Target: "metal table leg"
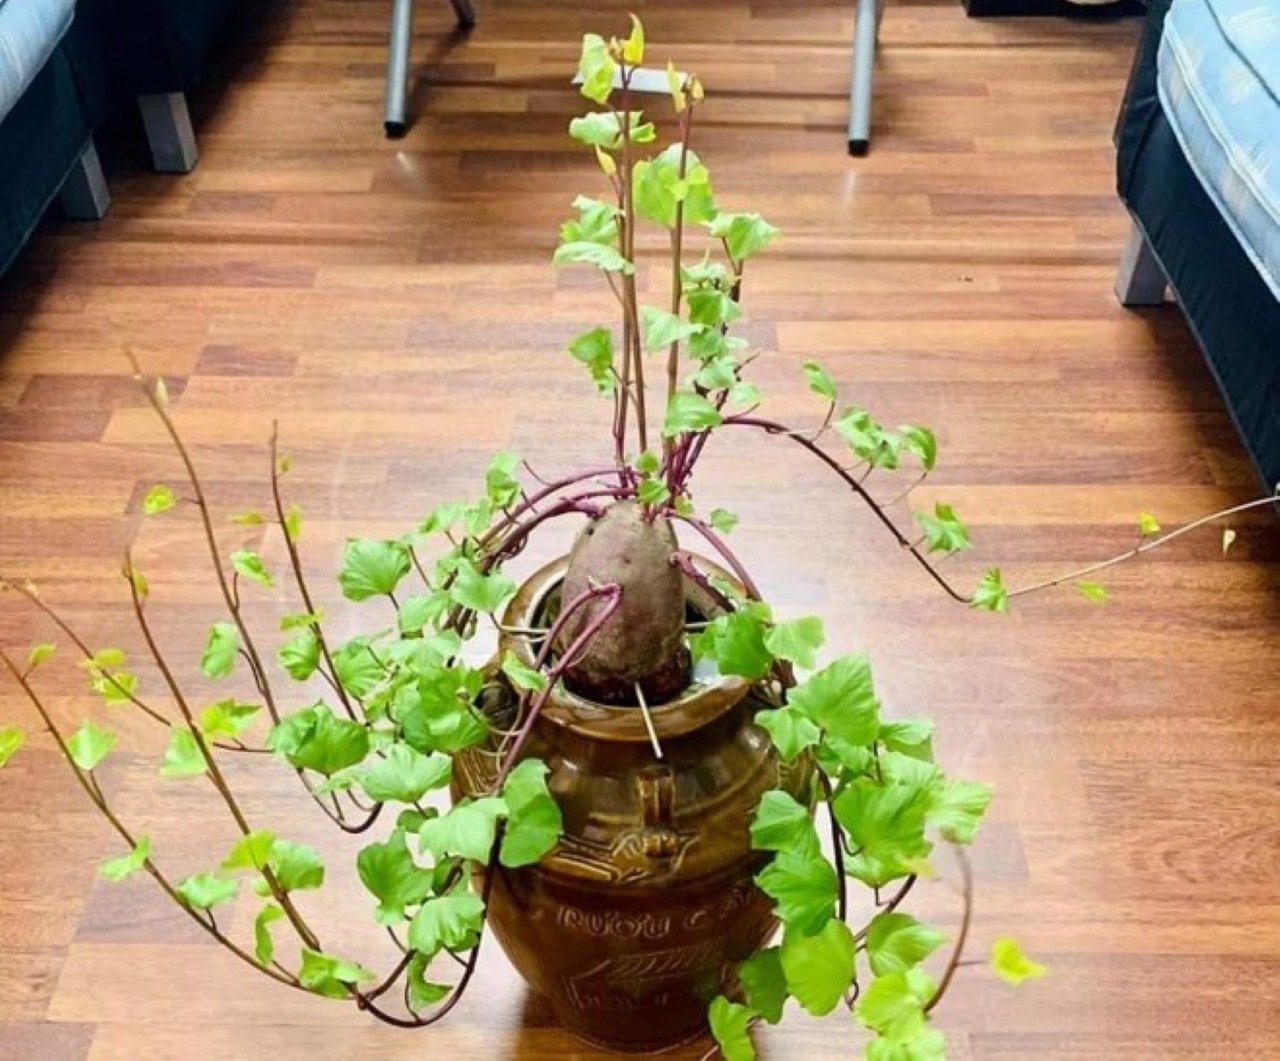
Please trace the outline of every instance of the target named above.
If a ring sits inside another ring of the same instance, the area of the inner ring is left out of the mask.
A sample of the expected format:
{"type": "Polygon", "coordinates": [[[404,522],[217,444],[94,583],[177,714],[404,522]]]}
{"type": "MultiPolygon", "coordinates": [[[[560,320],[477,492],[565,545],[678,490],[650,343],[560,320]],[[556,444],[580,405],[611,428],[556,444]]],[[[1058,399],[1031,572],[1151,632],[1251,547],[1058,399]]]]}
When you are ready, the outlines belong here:
{"type": "Polygon", "coordinates": [[[399,137],[405,134],[407,127],[407,103],[409,92],[409,72],[413,31],[414,0],[392,0],[392,10],[389,49],[386,79],[386,105],[384,127],[388,137],[399,137]]]}
{"type": "Polygon", "coordinates": [[[869,148],[874,64],[880,17],[884,0],[858,0],[855,29],[851,83],[850,118],[848,130],[848,148],[851,155],[860,156],[866,154],[869,148]]]}

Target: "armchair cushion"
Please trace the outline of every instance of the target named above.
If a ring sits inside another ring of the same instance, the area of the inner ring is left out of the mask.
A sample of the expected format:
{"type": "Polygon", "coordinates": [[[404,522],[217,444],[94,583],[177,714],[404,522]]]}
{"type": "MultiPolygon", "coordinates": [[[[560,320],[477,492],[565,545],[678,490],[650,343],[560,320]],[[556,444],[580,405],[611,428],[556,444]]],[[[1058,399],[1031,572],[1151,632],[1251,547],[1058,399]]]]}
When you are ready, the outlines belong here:
{"type": "Polygon", "coordinates": [[[6,117],[48,60],[72,21],[74,13],[74,0],[0,0],[0,122],[6,117]]]}
{"type": "Polygon", "coordinates": [[[1187,160],[1265,282],[1280,300],[1280,6],[1249,0],[1174,0],[1167,16],[1158,59],[1160,101],[1187,160]]]}

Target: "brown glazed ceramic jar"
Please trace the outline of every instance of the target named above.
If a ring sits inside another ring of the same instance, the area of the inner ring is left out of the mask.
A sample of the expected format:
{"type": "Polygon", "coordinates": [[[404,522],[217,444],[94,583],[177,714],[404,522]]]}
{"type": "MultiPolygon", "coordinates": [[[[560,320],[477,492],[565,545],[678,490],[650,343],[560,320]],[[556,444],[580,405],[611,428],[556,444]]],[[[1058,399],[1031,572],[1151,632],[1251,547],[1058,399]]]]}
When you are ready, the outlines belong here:
{"type": "MultiPolygon", "coordinates": [[[[584,1039],[619,1051],[659,1051],[704,1033],[708,1002],[723,988],[727,966],[746,957],[764,943],[776,927],[769,900],[752,883],[764,860],[750,845],[749,823],[762,793],[781,784],[804,802],[810,773],[808,762],[782,768],[765,734],[751,723],[755,712],[765,706],[742,678],[718,676],[649,711],[664,755],[657,760],[639,709],[598,705],[561,690],[551,696],[531,736],[529,752],[549,762],[549,785],[563,812],[564,834],[558,846],[534,867],[498,870],[490,898],[489,923],[514,965],[531,986],[548,999],[562,1024],[584,1039]]],[[[533,627],[547,600],[557,592],[568,560],[562,559],[541,569],[525,583],[505,612],[504,626],[533,627]]],[[[480,747],[455,758],[454,796],[485,794],[495,780],[496,755],[480,747]]],[[[714,615],[715,607],[702,589],[686,581],[691,614],[714,615]]],[[[510,637],[500,647],[532,663],[528,639],[510,637]]],[[[700,560],[705,570],[728,580],[722,569],[700,560]]]]}

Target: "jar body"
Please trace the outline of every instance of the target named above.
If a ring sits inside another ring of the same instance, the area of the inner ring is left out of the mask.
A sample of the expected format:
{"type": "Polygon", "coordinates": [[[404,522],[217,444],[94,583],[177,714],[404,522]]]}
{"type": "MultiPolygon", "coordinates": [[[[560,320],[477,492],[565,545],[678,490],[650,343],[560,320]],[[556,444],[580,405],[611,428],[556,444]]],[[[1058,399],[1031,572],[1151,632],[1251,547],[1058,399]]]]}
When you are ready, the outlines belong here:
{"type": "MultiPolygon", "coordinates": [[[[549,764],[548,784],[564,815],[564,833],[557,847],[536,865],[514,870],[499,868],[490,893],[489,924],[520,974],[549,1001],[561,1022],[586,1040],[620,1050],[656,1051],[704,1033],[707,1005],[722,990],[728,969],[760,947],[776,928],[769,899],[752,883],[765,858],[750,847],[749,824],[763,792],[781,786],[806,803],[811,771],[807,761],[783,767],[764,733],[752,724],[755,712],[769,705],[742,679],[718,677],[649,712],[663,755],[658,759],[639,709],[600,706],[557,690],[536,724],[527,750],[549,764]]],[[[520,629],[533,625],[538,605],[564,571],[560,561],[531,577],[508,609],[505,626],[520,629]]],[[[490,751],[473,748],[455,760],[454,796],[484,794],[493,783],[498,760],[490,751]]],[[[501,649],[529,654],[528,645],[510,644],[501,649]]],[[[705,605],[690,582],[691,606],[705,605]]]]}

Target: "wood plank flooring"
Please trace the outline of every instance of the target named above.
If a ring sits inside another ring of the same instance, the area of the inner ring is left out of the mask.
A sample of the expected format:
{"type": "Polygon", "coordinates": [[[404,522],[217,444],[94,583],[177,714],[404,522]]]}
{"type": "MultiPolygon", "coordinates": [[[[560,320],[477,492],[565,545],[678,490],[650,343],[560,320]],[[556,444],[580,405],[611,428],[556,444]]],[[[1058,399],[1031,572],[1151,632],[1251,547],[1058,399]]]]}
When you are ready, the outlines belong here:
{"type": "MultiPolygon", "coordinates": [[[[563,351],[565,339],[609,314],[608,295],[586,276],[549,267],[557,227],[575,191],[594,188],[594,164],[562,134],[582,102],[566,84],[581,32],[623,28],[626,5],[481,0],[476,33],[453,41],[447,4],[419,4],[417,124],[401,143],[381,138],[381,77],[387,4],[373,0],[296,0],[242,17],[232,46],[193,101],[203,159],[186,179],[148,173],[131,141],[113,152],[113,211],[101,225],[49,224],[0,287],[0,572],[34,579],[96,642],[135,646],[118,569],[126,543],[149,578],[165,642],[193,664],[216,605],[191,517],[140,526],[136,505],[149,483],[176,477],[177,463],[126,377],[125,348],[169,378],[179,421],[224,512],[265,505],[266,439],[275,418],[295,463],[289,488],[306,513],[305,555],[340,630],[359,625],[328,581],[347,534],[400,533],[440,500],[472,492],[492,449],[510,445],[549,474],[600,454],[606,416],[563,351]]],[[[1111,132],[1139,29],[1138,22],[969,21],[951,0],[894,0],[884,18],[871,157],[850,161],[843,148],[852,3],[648,0],[640,5],[654,53],[700,72],[710,91],[697,141],[724,204],[763,211],[786,235],[747,282],[748,335],[776,351],[757,363],[774,411],[802,423],[818,415],[798,373],[805,357],[822,358],[849,396],[887,418],[936,424],[943,449],[938,476],[913,502],[952,501],[976,532],[973,554],[947,562],[965,584],[993,563],[1019,583],[1130,546],[1143,508],[1169,526],[1258,492],[1219,399],[1176,309],[1125,312],[1110,292],[1126,222],[1113,194],[1111,132]]],[[[995,782],[998,797],[973,855],[978,888],[973,956],[1010,932],[1053,968],[1050,979],[1015,991],[968,969],[939,1015],[956,1059],[1280,1059],[1280,552],[1274,519],[1242,519],[1229,556],[1211,529],[1110,575],[1111,602],[1094,607],[1068,590],[1030,599],[1007,618],[974,615],[943,600],[861,511],[781,443],[745,438],[710,448],[697,500],[740,512],[739,548],[782,613],[822,612],[834,651],[869,650],[890,711],[938,717],[940,754],[952,770],[995,782]]],[[[144,880],[114,887],[94,877],[97,860],[118,850],[41,736],[0,774],[0,1059],[584,1058],[596,1055],[560,1031],[492,948],[474,990],[445,1025],[421,1035],[381,1028],[343,1005],[273,989],[211,945],[144,880]]],[[[157,734],[117,712],[128,746],[107,773],[122,812],[185,872],[231,836],[202,787],[156,778],[157,734]]],[[[328,852],[332,884],[309,908],[335,946],[384,967],[351,856],[278,769],[237,764],[233,777],[260,820],[328,852]]],[[[848,1020],[793,1017],[760,1037],[768,1059],[852,1057],[862,1039],[848,1020]]],[[[49,636],[49,626],[9,597],[0,598],[0,644],[16,649],[49,636]]],[[[95,708],[66,660],[45,680],[58,716],[69,723],[95,708]]],[[[923,890],[920,910],[954,927],[955,899],[940,883],[923,890]]],[[[223,544],[255,543],[279,566],[280,540],[228,525],[223,544]]],[[[14,688],[2,686],[0,722],[33,723],[14,688]]],[[[529,565],[563,548],[571,528],[556,528],[521,563],[529,565]]],[[[254,613],[264,626],[287,605],[283,589],[254,613]]],[[[642,259],[641,286],[663,284],[642,259]]]]}

